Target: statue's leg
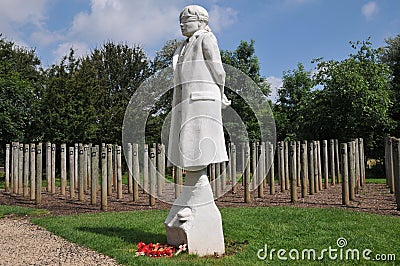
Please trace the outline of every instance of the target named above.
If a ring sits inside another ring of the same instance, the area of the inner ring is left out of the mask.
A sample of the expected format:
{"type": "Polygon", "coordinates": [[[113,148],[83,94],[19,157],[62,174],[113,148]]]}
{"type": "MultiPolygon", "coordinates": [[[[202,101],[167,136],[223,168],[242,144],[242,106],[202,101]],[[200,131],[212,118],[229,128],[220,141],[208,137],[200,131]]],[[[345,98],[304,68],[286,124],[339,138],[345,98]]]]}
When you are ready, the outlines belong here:
{"type": "Polygon", "coordinates": [[[208,179],[206,169],[196,171],[187,171],[185,180],[185,184],[181,194],[175,201],[165,222],[168,243],[177,246],[183,244],[188,244],[188,249],[190,254],[197,254],[201,256],[219,254],[224,254],[224,240],[222,226],[222,221],[220,213],[214,201],[212,191],[208,179]]]}

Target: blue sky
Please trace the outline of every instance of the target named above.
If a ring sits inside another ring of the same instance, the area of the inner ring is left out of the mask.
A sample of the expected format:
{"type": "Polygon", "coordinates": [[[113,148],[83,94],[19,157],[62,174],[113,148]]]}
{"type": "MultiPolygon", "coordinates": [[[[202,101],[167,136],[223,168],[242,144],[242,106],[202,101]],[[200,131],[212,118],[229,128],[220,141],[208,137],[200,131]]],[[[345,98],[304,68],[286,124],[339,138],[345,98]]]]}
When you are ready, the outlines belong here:
{"type": "Polygon", "coordinates": [[[314,66],[309,62],[314,58],[323,57],[327,60],[333,59],[340,60],[346,58],[351,51],[349,41],[366,40],[370,35],[374,48],[385,45],[384,39],[400,34],[400,1],[396,0],[275,0],[210,0],[202,1],[168,0],[12,0],[0,0],[0,30],[6,38],[14,41],[20,45],[36,49],[38,55],[45,67],[59,61],[62,56],[67,54],[72,45],[80,56],[96,47],[100,47],[105,41],[110,41],[141,45],[151,58],[169,39],[181,38],[178,21],[179,12],[185,5],[196,4],[204,6],[210,13],[210,25],[219,42],[220,49],[234,50],[242,40],[255,39],[256,52],[261,64],[261,72],[275,88],[280,86],[283,72],[296,68],[298,62],[302,62],[310,71],[314,66]]]}

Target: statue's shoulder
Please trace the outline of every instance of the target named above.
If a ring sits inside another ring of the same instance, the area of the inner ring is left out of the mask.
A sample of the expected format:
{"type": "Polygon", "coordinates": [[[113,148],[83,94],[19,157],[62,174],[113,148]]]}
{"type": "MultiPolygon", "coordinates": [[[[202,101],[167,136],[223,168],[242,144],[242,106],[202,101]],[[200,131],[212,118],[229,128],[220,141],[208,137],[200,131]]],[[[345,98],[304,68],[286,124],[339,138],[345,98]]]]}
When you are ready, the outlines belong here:
{"type": "Polygon", "coordinates": [[[202,38],[203,42],[209,43],[213,43],[217,42],[217,40],[215,36],[212,32],[206,32],[202,34],[202,38]]]}
{"type": "Polygon", "coordinates": [[[207,31],[203,34],[205,38],[209,38],[216,39],[215,34],[214,36],[213,32],[207,31]]]}

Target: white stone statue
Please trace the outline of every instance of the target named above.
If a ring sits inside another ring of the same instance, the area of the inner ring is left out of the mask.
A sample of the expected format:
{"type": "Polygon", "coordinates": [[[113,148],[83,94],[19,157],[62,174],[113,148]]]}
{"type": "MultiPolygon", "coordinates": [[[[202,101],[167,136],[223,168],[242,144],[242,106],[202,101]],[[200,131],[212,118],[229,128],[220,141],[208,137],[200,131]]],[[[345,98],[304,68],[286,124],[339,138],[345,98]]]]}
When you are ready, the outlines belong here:
{"type": "Polygon", "coordinates": [[[171,121],[168,148],[168,158],[170,163],[186,170],[185,183],[181,194],[175,201],[165,222],[168,243],[177,246],[186,243],[190,254],[198,254],[199,256],[221,254],[225,252],[221,215],[215,204],[210,184],[207,175],[207,166],[212,163],[220,163],[228,160],[223,130],[221,109],[230,104],[224,94],[225,72],[223,68],[216,38],[208,26],[208,13],[202,6],[192,5],[184,8],[180,15],[180,25],[182,33],[187,38],[177,49],[173,58],[174,76],[174,88],[171,121]]]}

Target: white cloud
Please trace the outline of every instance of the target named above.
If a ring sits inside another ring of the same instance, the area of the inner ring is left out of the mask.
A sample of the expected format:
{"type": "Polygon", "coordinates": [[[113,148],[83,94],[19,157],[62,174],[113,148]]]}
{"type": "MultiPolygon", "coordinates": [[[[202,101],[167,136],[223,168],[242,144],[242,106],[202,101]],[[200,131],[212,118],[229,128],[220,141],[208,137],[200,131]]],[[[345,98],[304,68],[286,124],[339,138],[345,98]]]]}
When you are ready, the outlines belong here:
{"type": "Polygon", "coordinates": [[[45,12],[46,14],[47,6],[49,1],[47,0],[25,1],[27,0],[0,0],[0,27],[1,31],[8,39],[12,39],[19,44],[26,44],[25,37],[23,33],[20,29],[23,27],[28,27],[34,30],[38,29],[42,27],[46,18],[45,12]]]}
{"type": "Polygon", "coordinates": [[[102,44],[102,42],[109,40],[117,42],[125,42],[146,45],[161,39],[170,39],[178,37],[180,35],[178,18],[177,15],[180,11],[180,5],[173,5],[166,1],[147,0],[143,1],[117,0],[91,0],[91,12],[82,12],[75,16],[69,34],[70,38],[83,42],[102,44]]]}
{"type": "Polygon", "coordinates": [[[209,11],[209,24],[212,30],[216,32],[220,32],[223,29],[235,23],[237,19],[237,14],[239,13],[235,10],[229,7],[222,7],[215,5],[213,5],[209,11]]]}
{"type": "Polygon", "coordinates": [[[282,87],[283,83],[283,82],[282,78],[277,77],[273,76],[269,76],[271,77],[267,77],[267,81],[271,86],[270,85],[271,91],[271,93],[269,97],[267,98],[269,99],[273,102],[276,102],[278,98],[278,89],[282,87]]]}
{"type": "Polygon", "coordinates": [[[377,2],[372,1],[367,3],[362,6],[361,11],[364,16],[367,20],[371,20],[378,12],[378,7],[376,3],[377,2]]]}
{"type": "Polygon", "coordinates": [[[40,26],[45,18],[44,14],[46,9],[47,0],[25,1],[27,0],[2,0],[0,6],[0,21],[3,23],[16,23],[20,25],[30,23],[34,24],[36,26],[40,26]]]}
{"type": "MultiPolygon", "coordinates": [[[[89,12],[82,12],[76,15],[73,21],[72,26],[69,32],[69,39],[87,43],[91,45],[95,44],[100,45],[105,41],[109,40],[117,42],[127,42],[133,44],[148,46],[174,38],[181,38],[178,16],[186,1],[178,0],[173,2],[154,0],[139,1],[123,0],[91,0],[91,8],[89,12]]],[[[210,21],[210,25],[216,33],[231,25],[236,21],[237,11],[231,8],[212,5],[209,11],[210,21]]]]}
{"type": "Polygon", "coordinates": [[[46,29],[42,28],[34,32],[30,35],[30,39],[31,39],[33,43],[39,44],[41,46],[45,46],[64,39],[65,37],[63,34],[55,32],[52,32],[46,29]]]}
{"type": "MultiPolygon", "coordinates": [[[[51,58],[51,54],[58,60],[63,56],[68,54],[71,44],[75,49],[79,49],[76,54],[83,55],[92,49],[101,46],[104,42],[109,41],[120,43],[135,44],[141,45],[147,51],[151,53],[160,48],[168,40],[175,38],[182,38],[180,30],[178,16],[184,6],[188,4],[185,0],[164,1],[156,0],[91,0],[89,9],[75,14],[73,19],[59,28],[54,29],[52,22],[48,20],[47,13],[51,10],[58,12],[68,4],[64,3],[55,3],[49,0],[0,0],[0,30],[6,38],[28,47],[27,43],[43,52],[47,63],[54,63],[51,58]]],[[[228,7],[220,7],[217,2],[209,1],[210,25],[215,32],[221,31],[236,22],[237,11],[228,7]]]]}

